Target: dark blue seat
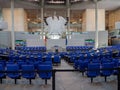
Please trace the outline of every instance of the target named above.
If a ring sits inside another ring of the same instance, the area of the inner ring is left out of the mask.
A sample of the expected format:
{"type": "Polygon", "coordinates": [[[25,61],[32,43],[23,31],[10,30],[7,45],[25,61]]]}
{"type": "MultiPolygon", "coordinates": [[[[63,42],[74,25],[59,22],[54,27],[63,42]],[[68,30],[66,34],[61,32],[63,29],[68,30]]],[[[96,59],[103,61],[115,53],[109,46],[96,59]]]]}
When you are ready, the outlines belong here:
{"type": "Polygon", "coordinates": [[[71,55],[69,61],[69,63],[74,63],[74,62],[77,58],[76,59],[76,55],[71,55]]]}
{"type": "Polygon", "coordinates": [[[15,80],[15,83],[16,85],[17,79],[20,79],[19,66],[16,64],[8,64],[6,65],[7,69],[7,76],[15,80]]]}
{"type": "Polygon", "coordinates": [[[55,55],[54,58],[53,63],[60,63],[61,62],[60,57],[59,55],[55,55]]]}
{"type": "Polygon", "coordinates": [[[0,60],[0,64],[3,65],[4,68],[6,64],[6,61],[4,60],[0,60]]]}
{"type": "Polygon", "coordinates": [[[84,75],[85,69],[86,69],[88,65],[88,61],[85,61],[79,60],[79,64],[78,68],[82,73],[82,75],[84,75]]]}
{"type": "MultiPolygon", "coordinates": [[[[117,59],[113,59],[112,61],[114,64],[114,68],[118,68],[119,66],[119,60],[117,59]]],[[[114,75],[118,75],[119,71],[118,73],[118,70],[114,70],[114,75]]]]}
{"type": "Polygon", "coordinates": [[[93,82],[93,78],[100,75],[100,64],[96,63],[89,63],[88,66],[88,70],[87,68],[88,72],[87,70],[87,76],[91,78],[91,84],[93,82]]]}
{"type": "Polygon", "coordinates": [[[22,65],[23,65],[27,64],[28,63],[23,61],[23,60],[18,60],[17,63],[18,64],[20,69],[22,69],[22,65]]]}
{"type": "Polygon", "coordinates": [[[52,61],[51,55],[47,55],[46,54],[45,61],[52,61]]]}
{"type": "Polygon", "coordinates": [[[36,75],[34,65],[30,65],[26,64],[27,65],[22,65],[22,77],[28,79],[29,79],[29,83],[31,84],[31,79],[35,79],[36,75]]]}
{"type": "Polygon", "coordinates": [[[105,83],[107,79],[107,76],[109,76],[112,75],[114,73],[114,70],[111,69],[114,68],[114,63],[113,62],[110,62],[110,63],[104,63],[102,64],[102,69],[106,69],[106,70],[101,70],[101,76],[104,76],[105,77],[105,83]],[[107,70],[108,69],[108,70],[107,70]]]}
{"type": "Polygon", "coordinates": [[[3,72],[2,74],[2,71],[6,70],[5,69],[3,65],[1,63],[0,65],[0,72],[1,70],[0,75],[0,83],[2,83],[2,79],[6,77],[5,73],[3,72]]]}
{"type": "Polygon", "coordinates": [[[78,69],[79,63],[79,62],[80,61],[76,60],[75,59],[73,67],[76,69],[78,69]]]}
{"type": "Polygon", "coordinates": [[[52,66],[50,65],[40,64],[42,65],[38,65],[38,70],[39,72],[38,73],[40,78],[45,79],[45,84],[47,84],[47,79],[50,79],[52,76],[52,72],[46,70],[52,70],[52,66]],[[46,72],[43,72],[44,70],[46,72]],[[41,70],[42,72],[40,72],[41,70]]]}

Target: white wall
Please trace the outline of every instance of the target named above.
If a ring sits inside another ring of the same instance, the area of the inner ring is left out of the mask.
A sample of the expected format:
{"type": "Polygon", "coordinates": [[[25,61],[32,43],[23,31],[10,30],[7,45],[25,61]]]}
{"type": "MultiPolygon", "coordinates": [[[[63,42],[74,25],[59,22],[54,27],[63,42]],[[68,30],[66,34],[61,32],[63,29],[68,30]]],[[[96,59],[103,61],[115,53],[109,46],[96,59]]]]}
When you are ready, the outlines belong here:
{"type": "MultiPolygon", "coordinates": [[[[14,25],[15,31],[24,31],[27,26],[25,23],[26,18],[25,18],[26,16],[25,12],[23,8],[15,8],[14,11],[14,25]]],[[[3,14],[3,17],[6,22],[8,22],[8,29],[10,32],[12,23],[11,19],[12,21],[11,16],[11,9],[9,8],[3,8],[3,12],[2,10],[3,14]]]]}
{"type": "Polygon", "coordinates": [[[63,48],[64,48],[66,47],[65,43],[65,39],[47,39],[47,49],[50,49],[55,46],[59,46],[63,48]]]}
{"type": "MultiPolygon", "coordinates": [[[[95,9],[86,9],[86,31],[95,31],[95,9]]],[[[103,9],[98,9],[98,30],[100,31],[104,31],[105,29],[105,10],[103,9]]]]}
{"type": "MultiPolygon", "coordinates": [[[[85,32],[81,34],[75,34],[70,37],[72,38],[68,40],[68,46],[72,45],[73,46],[84,46],[85,44],[85,40],[87,39],[91,39],[95,40],[95,32],[93,31],[87,31],[89,32],[85,32]]],[[[98,41],[99,47],[103,47],[108,46],[108,32],[106,31],[99,31],[98,36],[98,41]]]]}
{"type": "MultiPolygon", "coordinates": [[[[41,40],[39,35],[35,35],[22,32],[15,32],[15,40],[26,40],[27,42],[27,46],[45,46],[45,43],[43,39],[42,38],[41,40]]],[[[67,46],[81,46],[85,45],[85,40],[88,39],[95,39],[95,32],[93,31],[89,31],[91,32],[84,33],[77,35],[79,34],[76,34],[72,36],[71,35],[71,39],[69,39],[68,38],[67,43],[68,41],[67,46]]],[[[11,45],[11,36],[10,31],[1,31],[0,34],[0,47],[3,46],[10,47],[11,45]]],[[[66,40],[64,39],[47,39],[46,46],[48,50],[57,45],[58,46],[63,47],[61,48],[65,48],[66,47],[65,42],[66,44],[66,40]]],[[[108,45],[108,32],[106,31],[99,31],[99,36],[98,34],[99,38],[98,43],[99,43],[99,47],[103,47],[108,45]]]]}
{"type": "Polygon", "coordinates": [[[40,39],[36,38],[38,39],[27,39],[26,42],[28,47],[35,47],[46,46],[44,44],[44,40],[40,39]]]}

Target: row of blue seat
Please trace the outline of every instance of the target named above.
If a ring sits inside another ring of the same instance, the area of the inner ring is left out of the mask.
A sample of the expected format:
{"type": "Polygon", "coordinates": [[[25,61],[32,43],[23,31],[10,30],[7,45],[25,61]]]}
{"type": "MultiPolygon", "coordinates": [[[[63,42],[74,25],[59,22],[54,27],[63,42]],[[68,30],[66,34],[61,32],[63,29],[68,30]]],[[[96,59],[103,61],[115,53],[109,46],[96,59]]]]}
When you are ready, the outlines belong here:
{"type": "Polygon", "coordinates": [[[118,68],[120,65],[120,59],[119,61],[120,53],[119,55],[120,46],[113,46],[109,47],[100,48],[97,50],[89,50],[91,51],[84,50],[84,53],[77,50],[67,53],[64,56],[64,58],[66,61],[72,63],[70,62],[74,63],[73,66],[74,68],[79,70],[84,74],[85,71],[88,70],[86,73],[87,76],[91,78],[91,82],[92,82],[94,77],[96,77],[100,75],[100,76],[104,76],[105,78],[105,82],[108,75],[109,76],[114,74],[118,74],[118,71],[116,70],[109,70],[111,69],[118,68]],[[108,70],[99,70],[101,69],[110,69],[108,70]]]}
{"type": "Polygon", "coordinates": [[[40,46],[42,47],[17,47],[14,49],[18,50],[31,51],[44,51],[45,52],[46,51],[46,47],[44,46],[40,46]]]}
{"type": "Polygon", "coordinates": [[[32,65],[25,64],[21,66],[21,69],[20,69],[18,64],[7,64],[5,68],[1,63],[0,65],[0,76],[1,82],[2,84],[2,79],[6,77],[7,76],[10,78],[15,80],[15,84],[16,84],[16,80],[21,78],[22,77],[28,79],[29,79],[31,85],[31,79],[35,79],[37,73],[38,73],[39,77],[43,79],[47,79],[46,80],[51,78],[52,76],[52,72],[49,70],[52,70],[52,66],[48,65],[43,65],[45,64],[38,65],[38,69],[37,70],[38,72],[36,73],[34,65],[30,64],[32,65]]]}
{"type": "Polygon", "coordinates": [[[107,77],[111,75],[115,75],[118,74],[118,70],[115,69],[114,71],[115,66],[114,68],[114,63],[112,62],[108,63],[104,63],[101,65],[98,63],[89,63],[88,66],[86,75],[91,78],[91,84],[93,82],[93,78],[99,76],[104,76],[105,78],[105,83],[107,81],[107,77]],[[103,70],[100,70],[101,69],[103,70]]]}
{"type": "MultiPolygon", "coordinates": [[[[60,63],[61,61],[61,57],[58,55],[53,55],[55,56],[48,55],[44,56],[40,55],[36,56],[37,55],[27,55],[29,56],[23,55],[18,56],[20,55],[9,55],[9,57],[7,61],[11,61],[15,62],[20,61],[30,61],[34,62],[39,61],[43,62],[48,61],[52,61],[54,63],[60,63]]],[[[2,60],[4,60],[3,58],[2,60]]]]}
{"type": "Polygon", "coordinates": [[[66,49],[67,51],[71,51],[84,50],[90,50],[94,47],[88,46],[67,46],[66,49]]]}

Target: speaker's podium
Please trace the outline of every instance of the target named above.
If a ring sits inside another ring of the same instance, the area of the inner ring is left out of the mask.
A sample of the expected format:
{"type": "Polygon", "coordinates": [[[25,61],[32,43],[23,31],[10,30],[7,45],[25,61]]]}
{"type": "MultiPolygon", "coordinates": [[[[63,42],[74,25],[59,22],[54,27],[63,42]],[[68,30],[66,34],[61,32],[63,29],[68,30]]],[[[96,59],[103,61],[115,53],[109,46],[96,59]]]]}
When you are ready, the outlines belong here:
{"type": "Polygon", "coordinates": [[[53,52],[57,53],[60,52],[60,47],[56,45],[51,48],[53,52]]]}
{"type": "Polygon", "coordinates": [[[59,51],[59,45],[58,47],[57,45],[53,47],[56,49],[54,49],[57,54],[59,51]]]}

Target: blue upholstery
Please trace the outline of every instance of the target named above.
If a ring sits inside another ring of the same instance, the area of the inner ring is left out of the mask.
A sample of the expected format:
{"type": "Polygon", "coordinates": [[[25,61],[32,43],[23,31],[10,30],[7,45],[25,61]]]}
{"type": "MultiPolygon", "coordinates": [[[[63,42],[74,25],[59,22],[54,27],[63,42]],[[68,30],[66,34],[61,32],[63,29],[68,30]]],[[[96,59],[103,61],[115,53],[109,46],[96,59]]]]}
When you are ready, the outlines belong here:
{"type": "Polygon", "coordinates": [[[34,79],[36,75],[34,71],[35,70],[34,65],[29,65],[25,64],[27,65],[22,65],[22,69],[23,73],[22,71],[22,77],[25,78],[30,79],[34,79]]]}
{"type": "Polygon", "coordinates": [[[51,55],[47,55],[46,54],[45,61],[52,61],[51,55]]]}
{"type": "Polygon", "coordinates": [[[21,60],[20,60],[16,62],[18,63],[16,64],[18,64],[20,69],[22,69],[22,65],[28,64],[27,63],[21,60]]]}
{"type": "Polygon", "coordinates": [[[87,65],[89,66],[88,67],[87,76],[91,78],[91,83],[93,80],[93,78],[100,75],[100,64],[96,63],[91,63],[87,65]]]}
{"type": "MultiPolygon", "coordinates": [[[[40,78],[45,79],[50,79],[52,75],[52,72],[38,72],[40,78]]],[[[51,65],[47,65],[41,64],[43,65],[38,65],[38,70],[40,71],[43,70],[41,71],[46,70],[52,70],[52,66],[51,65]]]]}
{"type": "Polygon", "coordinates": [[[59,55],[55,55],[54,58],[53,63],[60,63],[61,62],[60,57],[59,55]]]}
{"type": "Polygon", "coordinates": [[[16,79],[19,79],[20,77],[20,73],[18,72],[19,70],[19,66],[16,64],[7,64],[6,66],[7,68],[7,72],[8,70],[7,76],[13,79],[15,79],[15,85],[16,83],[16,79]]]}
{"type": "MultiPolygon", "coordinates": [[[[5,73],[0,72],[0,79],[1,81],[0,82],[2,83],[2,79],[5,78],[5,73]]],[[[5,69],[3,65],[1,63],[0,65],[0,71],[4,71],[5,69]]]]}
{"type": "Polygon", "coordinates": [[[77,61],[76,59],[73,66],[75,69],[78,69],[79,63],[78,59],[77,61]]]}
{"type": "Polygon", "coordinates": [[[112,62],[108,63],[103,63],[102,65],[102,69],[111,69],[111,70],[101,70],[101,76],[104,76],[105,77],[105,81],[108,80],[106,79],[108,75],[109,76],[113,74],[114,70],[112,70],[112,68],[114,68],[114,63],[112,62]]]}
{"type": "Polygon", "coordinates": [[[85,69],[86,69],[88,65],[88,61],[85,61],[79,60],[79,64],[78,68],[82,73],[84,76],[85,69]]]}
{"type": "Polygon", "coordinates": [[[2,66],[5,67],[6,63],[6,61],[4,60],[0,60],[0,64],[4,65],[2,66]]]}
{"type": "Polygon", "coordinates": [[[22,77],[28,79],[29,79],[29,83],[31,84],[31,79],[35,79],[36,75],[34,65],[22,65],[22,77]]]}
{"type": "Polygon", "coordinates": [[[19,71],[19,66],[16,64],[8,64],[6,65],[7,67],[7,72],[8,70],[7,76],[13,79],[16,79],[20,77],[20,73],[16,71],[19,71]],[[8,71],[14,71],[12,72],[8,73],[10,72],[8,71]],[[15,72],[15,73],[14,74],[14,72],[15,72]]]}

